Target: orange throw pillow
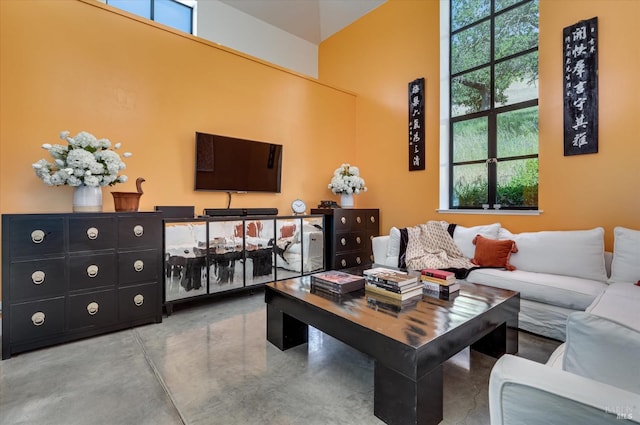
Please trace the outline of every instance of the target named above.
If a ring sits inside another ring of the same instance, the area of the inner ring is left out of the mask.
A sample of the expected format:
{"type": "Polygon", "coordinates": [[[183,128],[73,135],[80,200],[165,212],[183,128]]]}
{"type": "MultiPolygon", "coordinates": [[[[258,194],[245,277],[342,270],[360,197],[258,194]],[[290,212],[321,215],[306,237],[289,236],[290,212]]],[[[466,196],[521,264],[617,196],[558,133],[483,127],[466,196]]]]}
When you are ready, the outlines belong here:
{"type": "Polygon", "coordinates": [[[486,238],[478,234],[473,240],[473,244],[476,246],[475,251],[474,258],[471,260],[473,264],[486,267],[503,267],[510,271],[515,270],[515,267],[509,264],[510,254],[518,252],[516,242],[512,240],[495,240],[486,238]]]}
{"type": "Polygon", "coordinates": [[[281,238],[288,238],[293,236],[295,232],[296,226],[295,224],[290,224],[288,225],[283,225],[281,228],[281,238]]]}

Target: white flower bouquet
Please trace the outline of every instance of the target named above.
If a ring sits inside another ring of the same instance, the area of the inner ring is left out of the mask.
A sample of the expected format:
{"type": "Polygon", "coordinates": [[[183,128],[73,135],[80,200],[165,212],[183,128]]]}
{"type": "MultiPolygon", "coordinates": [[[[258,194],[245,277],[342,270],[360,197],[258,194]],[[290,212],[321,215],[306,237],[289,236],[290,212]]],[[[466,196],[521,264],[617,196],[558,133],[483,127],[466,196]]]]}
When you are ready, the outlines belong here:
{"type": "MultiPolygon", "coordinates": [[[[107,139],[99,139],[87,132],[80,132],[74,137],[70,137],[68,131],[60,132],[60,138],[67,141],[68,145],[50,144],[43,144],[42,148],[48,151],[53,158],[53,162],[42,159],[32,165],[37,176],[50,186],[59,186],[63,185],[76,186],[104,186],[127,182],[127,176],[117,174],[126,167],[119,154],[111,149],[111,142],[107,139]]],[[[113,149],[119,149],[122,144],[116,143],[113,149]]],[[[123,157],[130,157],[132,153],[124,152],[123,157]]]]}
{"type": "Polygon", "coordinates": [[[352,166],[349,164],[343,164],[335,170],[332,179],[328,186],[329,189],[335,194],[358,194],[367,190],[364,179],[359,176],[359,171],[358,167],[352,166]]]}

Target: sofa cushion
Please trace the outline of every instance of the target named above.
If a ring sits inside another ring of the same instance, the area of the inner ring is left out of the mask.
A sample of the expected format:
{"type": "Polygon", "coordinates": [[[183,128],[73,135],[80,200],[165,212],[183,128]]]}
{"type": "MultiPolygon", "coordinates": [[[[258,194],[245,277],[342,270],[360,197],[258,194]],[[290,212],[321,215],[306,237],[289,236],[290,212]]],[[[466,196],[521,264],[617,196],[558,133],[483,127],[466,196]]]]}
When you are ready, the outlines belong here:
{"type": "MultiPolygon", "coordinates": [[[[575,277],[531,272],[522,270],[508,271],[496,269],[476,269],[471,271],[466,280],[473,282],[520,292],[521,298],[575,310],[584,310],[608,287],[605,282],[584,279],[575,277]]],[[[513,253],[512,258],[517,255],[513,253]]]]}
{"type": "Polygon", "coordinates": [[[501,267],[511,271],[516,269],[509,262],[510,254],[517,252],[517,248],[516,243],[512,240],[498,240],[485,238],[481,235],[477,235],[473,240],[475,247],[475,252],[472,263],[479,266],[488,267],[501,267]]]}
{"type": "Polygon", "coordinates": [[[389,237],[389,241],[387,247],[387,257],[398,257],[399,255],[401,235],[400,230],[396,227],[391,227],[389,237]]]}
{"type": "Polygon", "coordinates": [[[479,234],[490,239],[498,239],[498,234],[500,227],[500,223],[493,223],[493,224],[470,227],[465,227],[460,225],[456,225],[453,235],[454,241],[465,257],[469,258],[473,258],[475,253],[475,247],[473,243],[475,236],[479,234]]]}
{"type": "Polygon", "coordinates": [[[623,323],[639,331],[640,333],[640,286],[627,283],[616,283],[608,286],[608,288],[598,297],[594,301],[586,310],[592,314],[603,317],[623,323]]]}
{"type": "Polygon", "coordinates": [[[563,369],[570,372],[636,393],[640,395],[640,370],[637,358],[640,351],[640,332],[621,323],[584,312],[571,313],[567,322],[567,338],[563,362],[563,369]]]}
{"type": "Polygon", "coordinates": [[[518,253],[513,254],[510,259],[510,263],[519,270],[541,273],[578,277],[591,280],[606,282],[607,278],[604,255],[604,230],[601,226],[590,230],[529,232],[514,234],[505,229],[500,229],[500,239],[510,239],[516,241],[518,248],[518,253]]]}
{"type": "Polygon", "coordinates": [[[611,268],[611,276],[609,280],[610,283],[623,282],[636,282],[640,280],[640,230],[634,230],[622,227],[614,227],[614,250],[611,268]]]}

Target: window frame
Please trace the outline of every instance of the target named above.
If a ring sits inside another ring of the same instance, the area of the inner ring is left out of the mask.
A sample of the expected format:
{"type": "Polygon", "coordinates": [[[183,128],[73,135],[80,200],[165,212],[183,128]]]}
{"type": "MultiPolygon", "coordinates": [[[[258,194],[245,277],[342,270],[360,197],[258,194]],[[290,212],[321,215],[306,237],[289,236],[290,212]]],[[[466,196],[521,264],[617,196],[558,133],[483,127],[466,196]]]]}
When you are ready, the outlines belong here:
{"type": "MultiPolygon", "coordinates": [[[[190,18],[189,29],[188,34],[196,35],[197,9],[197,0],[166,0],[187,7],[190,9],[190,18]]],[[[111,5],[111,0],[102,0],[108,5],[114,7],[129,13],[132,13],[143,18],[148,19],[152,21],[175,29],[180,31],[184,31],[180,28],[178,28],[171,25],[160,22],[155,19],[155,4],[156,0],[146,0],[150,6],[150,15],[149,17],[136,14],[120,8],[112,4],[111,5]]]]}
{"type": "MultiPolygon", "coordinates": [[[[441,165],[441,172],[446,172],[446,181],[441,177],[441,190],[440,205],[448,210],[478,210],[478,206],[453,205],[454,197],[454,167],[462,165],[487,164],[487,200],[489,208],[493,208],[497,205],[498,186],[497,153],[498,147],[497,120],[499,115],[509,112],[538,106],[539,95],[532,99],[510,104],[497,106],[495,102],[495,67],[500,64],[539,51],[539,44],[519,52],[495,59],[495,22],[497,17],[530,3],[537,2],[539,8],[539,0],[521,0],[498,11],[495,10],[495,0],[490,0],[490,14],[453,30],[452,4],[454,0],[449,0],[445,13],[441,12],[441,49],[446,43],[446,52],[441,53],[441,59],[447,60],[446,75],[441,80],[441,89],[448,93],[447,102],[441,103],[441,131],[446,131],[446,136],[441,138],[441,147],[444,152],[440,158],[447,163],[441,165]],[[455,77],[489,67],[490,87],[490,108],[453,117],[453,98],[452,87],[455,77]],[[456,35],[468,29],[489,21],[490,41],[490,56],[489,61],[452,74],[453,53],[453,40],[456,35]],[[487,158],[483,159],[454,162],[454,124],[483,117],[487,118],[487,158]],[[446,190],[446,196],[443,196],[442,190],[446,190]]],[[[503,157],[498,159],[503,163],[514,160],[539,159],[539,148],[537,153],[503,157]]],[[[538,210],[539,198],[535,206],[514,206],[502,205],[496,208],[511,210],[538,210]]]]}

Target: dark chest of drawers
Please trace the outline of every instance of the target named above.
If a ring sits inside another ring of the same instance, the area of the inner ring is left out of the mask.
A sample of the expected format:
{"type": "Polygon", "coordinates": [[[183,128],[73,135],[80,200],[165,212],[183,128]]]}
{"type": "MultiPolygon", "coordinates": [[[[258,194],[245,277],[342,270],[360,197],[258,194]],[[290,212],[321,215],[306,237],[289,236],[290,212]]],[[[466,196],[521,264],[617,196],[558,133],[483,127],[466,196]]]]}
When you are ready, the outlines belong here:
{"type": "Polygon", "coordinates": [[[2,359],[9,358],[12,354],[148,323],[162,322],[162,217],[160,213],[145,213],[6,214],[2,216],[2,359]]]}
{"type": "Polygon", "coordinates": [[[379,235],[379,209],[347,209],[343,208],[329,209],[311,209],[311,214],[325,214],[325,263],[328,269],[337,270],[373,263],[372,238],[379,235]]]}

